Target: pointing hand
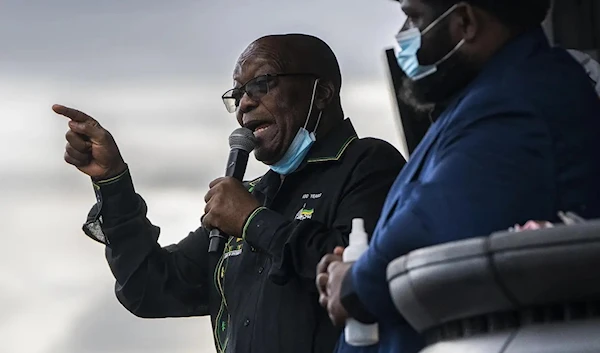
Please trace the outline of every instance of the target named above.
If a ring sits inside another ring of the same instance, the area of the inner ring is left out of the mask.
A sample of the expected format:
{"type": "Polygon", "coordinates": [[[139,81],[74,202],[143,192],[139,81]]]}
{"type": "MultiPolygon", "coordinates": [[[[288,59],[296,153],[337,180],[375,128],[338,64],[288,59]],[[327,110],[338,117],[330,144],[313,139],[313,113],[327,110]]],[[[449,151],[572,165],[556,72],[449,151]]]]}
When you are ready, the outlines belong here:
{"type": "Polygon", "coordinates": [[[70,119],[68,124],[69,128],[66,134],[66,138],[67,142],[64,157],[65,161],[91,177],[95,180],[104,180],[118,175],[125,171],[127,167],[111,134],[101,126],[95,119],[80,111],[60,105],[53,105],[52,110],[56,113],[64,116],[70,119]]]}

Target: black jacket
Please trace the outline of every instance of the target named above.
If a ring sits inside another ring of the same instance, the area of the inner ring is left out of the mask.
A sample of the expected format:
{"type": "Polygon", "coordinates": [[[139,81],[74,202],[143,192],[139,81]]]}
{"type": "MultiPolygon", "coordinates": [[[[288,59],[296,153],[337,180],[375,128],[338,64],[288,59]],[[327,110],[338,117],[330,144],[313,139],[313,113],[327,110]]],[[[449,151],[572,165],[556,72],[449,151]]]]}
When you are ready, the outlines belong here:
{"type": "Polygon", "coordinates": [[[92,210],[84,227],[85,234],[106,244],[106,257],[116,280],[115,290],[118,300],[135,315],[148,318],[197,316],[210,315],[217,352],[248,353],[331,353],[341,332],[332,326],[325,310],[319,306],[315,282],[316,266],[321,257],[339,245],[346,246],[352,218],[364,218],[367,231],[373,231],[389,188],[405,162],[399,152],[388,143],[375,139],[358,139],[349,119],[344,121],[324,138],[316,142],[306,160],[296,172],[288,175],[282,184],[279,175],[269,170],[262,178],[246,183],[250,191],[264,206],[250,216],[244,228],[244,240],[231,238],[221,256],[207,254],[208,236],[206,229],[200,227],[177,244],[161,248],[157,242],[160,230],[146,218],[147,208],[142,198],[136,194],[128,171],[116,178],[94,184],[98,202],[92,210]]]}

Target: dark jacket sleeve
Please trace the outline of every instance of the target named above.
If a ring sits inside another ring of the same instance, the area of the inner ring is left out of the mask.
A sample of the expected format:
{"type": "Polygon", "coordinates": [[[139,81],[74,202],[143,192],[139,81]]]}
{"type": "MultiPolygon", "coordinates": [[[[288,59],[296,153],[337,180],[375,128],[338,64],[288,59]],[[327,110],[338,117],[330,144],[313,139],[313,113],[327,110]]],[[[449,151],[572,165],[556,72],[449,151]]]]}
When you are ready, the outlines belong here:
{"type": "Polygon", "coordinates": [[[424,176],[392,192],[401,200],[382,223],[367,252],[354,264],[351,275],[354,289],[366,309],[381,321],[396,320],[400,317],[393,304],[386,277],[386,268],[391,261],[416,249],[441,243],[489,234],[532,219],[553,219],[556,196],[551,138],[542,117],[527,106],[500,99],[498,104],[482,99],[477,111],[465,111],[463,115],[470,119],[456,119],[457,123],[449,127],[436,154],[436,165],[424,176]]]}
{"type": "Polygon", "coordinates": [[[366,231],[371,234],[374,229],[387,194],[393,182],[405,163],[404,158],[395,148],[388,144],[377,140],[370,140],[371,146],[364,151],[354,169],[350,171],[347,184],[337,206],[336,216],[331,228],[316,220],[288,220],[278,213],[267,208],[259,208],[247,219],[242,236],[249,244],[270,254],[275,264],[268,277],[276,284],[285,284],[291,277],[299,277],[311,283],[310,288],[316,290],[314,283],[317,264],[325,254],[331,253],[336,246],[347,246],[353,218],[364,218],[366,231]]]}
{"type": "Polygon", "coordinates": [[[111,180],[94,183],[97,203],[92,209],[83,228],[85,233],[92,238],[106,244],[106,259],[116,280],[115,289],[116,295],[121,304],[136,316],[150,318],[208,315],[209,275],[209,262],[207,253],[208,241],[207,232],[202,228],[192,232],[178,244],[162,248],[157,242],[160,230],[146,218],[147,207],[142,198],[135,192],[130,174],[127,172],[111,180]]]}

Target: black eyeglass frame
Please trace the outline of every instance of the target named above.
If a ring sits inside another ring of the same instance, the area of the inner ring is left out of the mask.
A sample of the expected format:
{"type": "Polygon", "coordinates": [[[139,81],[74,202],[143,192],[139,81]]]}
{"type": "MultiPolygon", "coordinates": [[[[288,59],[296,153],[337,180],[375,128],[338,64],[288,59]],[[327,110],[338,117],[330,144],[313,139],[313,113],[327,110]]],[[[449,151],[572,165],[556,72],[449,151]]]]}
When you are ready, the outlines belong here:
{"type": "Polygon", "coordinates": [[[248,94],[249,98],[256,101],[268,94],[270,89],[270,84],[276,79],[280,77],[305,76],[315,78],[319,78],[318,75],[311,73],[276,73],[274,74],[266,74],[255,77],[249,80],[241,86],[227,90],[221,97],[222,100],[228,112],[232,113],[236,112],[239,107],[240,102],[244,94],[248,94]],[[265,92],[259,92],[261,93],[260,97],[256,97],[256,94],[249,93],[247,90],[248,85],[255,83],[261,79],[265,79],[266,87],[265,92]],[[240,92],[237,98],[234,94],[234,92],[240,92]]]}

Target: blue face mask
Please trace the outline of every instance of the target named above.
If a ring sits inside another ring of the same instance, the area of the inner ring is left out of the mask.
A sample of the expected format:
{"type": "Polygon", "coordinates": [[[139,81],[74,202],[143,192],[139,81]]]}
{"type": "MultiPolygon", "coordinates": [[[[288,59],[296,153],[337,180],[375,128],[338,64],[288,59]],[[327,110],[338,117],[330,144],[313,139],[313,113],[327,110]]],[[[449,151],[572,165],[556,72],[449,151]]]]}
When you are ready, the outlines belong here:
{"type": "Polygon", "coordinates": [[[295,137],[292,141],[286,152],[280,160],[274,164],[270,165],[270,169],[281,175],[288,175],[295,171],[300,165],[308,153],[310,149],[316,140],[315,133],[321,118],[322,112],[320,112],[314,131],[309,133],[306,128],[310,118],[315,97],[318,80],[316,80],[314,86],[308,115],[304,126],[299,129],[295,137]]]}
{"type": "Polygon", "coordinates": [[[396,56],[398,64],[408,77],[414,81],[421,79],[437,72],[437,66],[445,61],[459,49],[464,44],[465,40],[463,39],[446,55],[435,63],[431,65],[420,65],[417,55],[418,50],[422,47],[422,37],[433,28],[441,21],[456,9],[457,5],[454,5],[445,12],[424,29],[422,32],[416,27],[400,32],[396,35],[396,39],[400,48],[396,56]]]}

